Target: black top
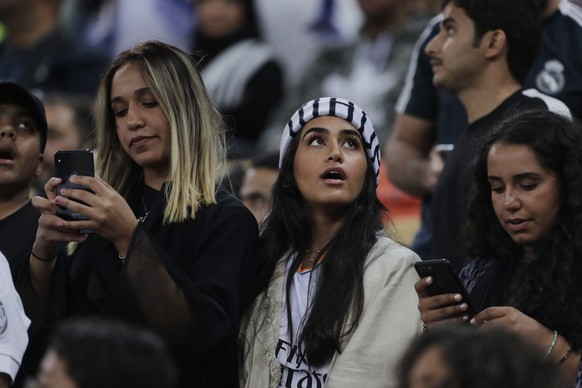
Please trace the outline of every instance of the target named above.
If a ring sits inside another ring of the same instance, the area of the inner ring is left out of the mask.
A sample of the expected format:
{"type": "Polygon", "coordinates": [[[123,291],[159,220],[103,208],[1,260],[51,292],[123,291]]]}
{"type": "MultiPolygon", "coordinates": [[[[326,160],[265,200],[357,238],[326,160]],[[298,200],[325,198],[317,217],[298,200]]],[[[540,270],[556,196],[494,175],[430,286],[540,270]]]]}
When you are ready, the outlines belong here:
{"type": "Polygon", "coordinates": [[[434,258],[448,258],[458,270],[463,260],[459,236],[464,217],[466,201],[471,179],[470,175],[472,162],[486,135],[490,132],[492,128],[506,116],[519,111],[535,109],[545,109],[559,113],[564,111],[557,110],[556,107],[565,107],[562,103],[550,97],[544,96],[545,100],[537,96],[531,97],[527,95],[531,91],[540,94],[536,91],[531,89],[527,91],[518,91],[508,98],[492,112],[471,124],[466,130],[462,132],[453,150],[449,155],[434,191],[431,203],[432,225],[432,254],[434,258]]]}
{"type": "MultiPolygon", "coordinates": [[[[237,344],[239,320],[249,296],[250,280],[254,276],[258,235],[256,221],[250,212],[236,199],[226,194],[218,194],[217,204],[201,208],[194,219],[166,225],[162,223],[165,200],[162,194],[152,197],[150,188],[143,197],[148,213],[144,213],[144,207],[136,203],[137,215],[146,218],[136,226],[124,263],[119,258],[114,245],[97,235],[93,235],[75,251],[72,257],[59,255],[53,278],[53,287],[49,307],[42,318],[49,327],[65,316],[101,315],[148,327],[162,336],[168,343],[174,354],[181,374],[179,387],[234,387],[238,385],[237,344]]],[[[30,287],[25,275],[17,287],[30,287]]],[[[40,309],[41,305],[35,305],[27,309],[40,309]]]]}
{"type": "MultiPolygon", "coordinates": [[[[32,204],[29,200],[25,205],[15,212],[4,219],[0,220],[0,250],[6,257],[9,263],[12,273],[16,274],[17,270],[24,262],[28,263],[28,259],[30,255],[32,246],[35,240],[37,227],[40,214],[38,210],[32,206],[32,204]]],[[[17,277],[13,275],[13,278],[17,277]]]]}

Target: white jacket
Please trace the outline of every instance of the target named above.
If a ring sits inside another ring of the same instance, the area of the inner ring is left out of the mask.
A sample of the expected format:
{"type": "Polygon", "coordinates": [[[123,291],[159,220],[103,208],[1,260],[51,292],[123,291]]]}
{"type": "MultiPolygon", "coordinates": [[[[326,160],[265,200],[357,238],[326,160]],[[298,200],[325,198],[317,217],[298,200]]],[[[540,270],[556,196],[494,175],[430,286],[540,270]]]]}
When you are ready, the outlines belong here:
{"type": "MultiPolygon", "coordinates": [[[[419,278],[412,265],[420,259],[415,253],[386,237],[380,237],[370,252],[365,265],[364,282],[364,308],[357,327],[350,335],[345,337],[341,344],[341,353],[334,354],[325,386],[327,388],[376,388],[397,386],[397,366],[402,356],[413,338],[422,332],[422,324],[417,306],[418,298],[413,285],[419,278]]],[[[257,298],[250,312],[243,321],[242,327],[244,350],[244,361],[241,373],[241,387],[250,388],[274,388],[278,387],[282,369],[275,356],[275,347],[278,339],[282,307],[282,294],[285,277],[285,259],[280,259],[267,290],[257,298]]]]}

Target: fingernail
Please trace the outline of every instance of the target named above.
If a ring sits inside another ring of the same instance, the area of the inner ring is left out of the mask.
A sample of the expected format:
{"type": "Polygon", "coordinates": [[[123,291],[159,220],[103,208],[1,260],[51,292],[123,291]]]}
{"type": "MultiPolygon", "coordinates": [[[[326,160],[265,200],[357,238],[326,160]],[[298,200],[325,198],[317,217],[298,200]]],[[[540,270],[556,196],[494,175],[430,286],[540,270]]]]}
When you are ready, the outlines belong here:
{"type": "Polygon", "coordinates": [[[465,315],[462,317],[463,321],[468,321],[469,320],[469,316],[465,315]]]}
{"type": "Polygon", "coordinates": [[[473,324],[473,326],[476,322],[475,318],[473,318],[470,320],[470,324],[473,324]]]}
{"type": "Polygon", "coordinates": [[[462,300],[462,296],[459,294],[455,294],[454,296],[454,300],[458,301],[462,300]]]}
{"type": "Polygon", "coordinates": [[[465,303],[461,303],[463,304],[459,305],[459,309],[462,310],[466,310],[467,308],[467,304],[465,303]]]}
{"type": "Polygon", "coordinates": [[[426,278],[426,283],[430,284],[431,282],[432,284],[432,276],[431,278],[430,276],[426,278]]]}

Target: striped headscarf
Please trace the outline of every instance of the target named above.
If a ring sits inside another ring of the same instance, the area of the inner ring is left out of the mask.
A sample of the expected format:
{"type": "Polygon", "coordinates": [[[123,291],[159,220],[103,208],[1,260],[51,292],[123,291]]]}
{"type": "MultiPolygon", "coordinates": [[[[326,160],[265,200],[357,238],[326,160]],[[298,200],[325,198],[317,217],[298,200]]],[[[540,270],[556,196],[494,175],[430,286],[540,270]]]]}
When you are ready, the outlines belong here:
{"type": "Polygon", "coordinates": [[[293,115],[286,126],[281,139],[279,167],[281,168],[283,160],[293,137],[298,134],[305,125],[313,119],[322,116],[334,116],[345,120],[351,123],[361,134],[365,145],[365,151],[374,169],[377,185],[379,179],[380,157],[380,146],[371,122],[365,112],[357,105],[350,101],[340,98],[326,97],[322,97],[310,101],[302,105],[293,115]]]}

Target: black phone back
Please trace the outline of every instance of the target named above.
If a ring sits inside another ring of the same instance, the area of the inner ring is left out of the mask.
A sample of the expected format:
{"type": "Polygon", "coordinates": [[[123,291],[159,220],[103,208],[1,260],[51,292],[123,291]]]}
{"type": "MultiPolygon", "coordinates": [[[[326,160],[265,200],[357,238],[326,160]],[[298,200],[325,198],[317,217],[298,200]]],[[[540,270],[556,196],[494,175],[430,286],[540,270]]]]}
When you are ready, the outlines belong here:
{"type": "Polygon", "coordinates": [[[477,312],[462,282],[454,271],[452,266],[447,259],[436,259],[434,260],[426,260],[415,263],[415,269],[421,278],[431,276],[433,281],[427,288],[427,291],[432,295],[438,295],[455,293],[461,295],[463,300],[468,306],[466,313],[471,319],[477,312]]]}
{"type": "MultiPolygon", "coordinates": [[[[54,156],[55,176],[62,179],[62,183],[57,186],[57,195],[60,195],[60,188],[73,188],[77,189],[88,190],[87,187],[69,182],[70,175],[89,176],[94,176],[94,168],[93,153],[89,150],[68,150],[66,151],[57,151],[54,156]]],[[[69,220],[83,220],[87,218],[64,207],[58,206],[57,213],[60,217],[69,220]]]]}

